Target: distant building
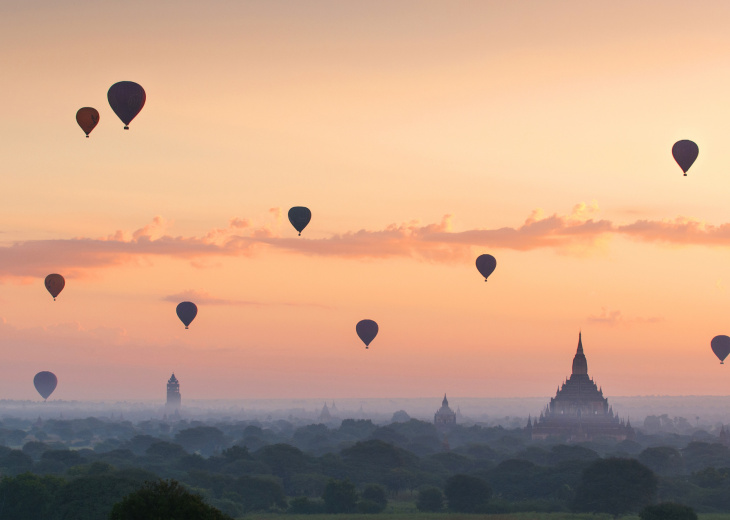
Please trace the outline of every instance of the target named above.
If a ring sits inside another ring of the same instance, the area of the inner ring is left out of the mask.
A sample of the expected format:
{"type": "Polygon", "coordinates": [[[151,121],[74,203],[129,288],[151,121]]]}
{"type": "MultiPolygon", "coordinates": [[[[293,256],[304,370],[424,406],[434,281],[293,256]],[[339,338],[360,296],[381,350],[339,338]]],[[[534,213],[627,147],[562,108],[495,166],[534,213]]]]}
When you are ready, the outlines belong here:
{"type": "Polygon", "coordinates": [[[441,408],[435,413],[434,418],[434,423],[437,427],[446,428],[452,426],[456,424],[456,415],[449,407],[447,398],[445,393],[441,408]]]}
{"type": "Polygon", "coordinates": [[[329,422],[332,418],[332,417],[328,408],[326,402],[325,402],[323,407],[318,418],[320,422],[320,423],[324,423],[329,422]]]}
{"type": "Polygon", "coordinates": [[[633,438],[634,431],[629,422],[625,422],[615,415],[602,391],[588,375],[586,358],[583,350],[581,333],[579,336],[579,342],[572,366],[572,374],[559,389],[536,421],[529,418],[526,429],[533,439],[559,438],[568,441],[581,441],[608,438],[619,441],[633,438]]]}
{"type": "Polygon", "coordinates": [[[175,412],[180,409],[181,403],[181,396],[179,388],[180,388],[179,382],[173,372],[171,377],[167,383],[167,391],[166,412],[175,412]]]}
{"type": "Polygon", "coordinates": [[[726,429],[725,431],[724,425],[721,425],[721,430],[719,434],[719,442],[722,444],[726,446],[730,446],[730,433],[729,435],[726,429]]]}

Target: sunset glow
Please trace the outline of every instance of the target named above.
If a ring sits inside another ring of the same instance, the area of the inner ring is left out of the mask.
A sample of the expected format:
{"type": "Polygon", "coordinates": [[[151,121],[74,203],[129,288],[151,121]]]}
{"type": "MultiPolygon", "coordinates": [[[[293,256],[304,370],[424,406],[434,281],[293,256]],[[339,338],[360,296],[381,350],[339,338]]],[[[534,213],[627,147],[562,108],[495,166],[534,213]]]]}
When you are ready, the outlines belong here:
{"type": "Polygon", "coordinates": [[[0,99],[3,185],[0,195],[0,343],[4,348],[0,399],[38,399],[31,382],[36,371],[51,370],[59,377],[53,399],[162,399],[165,380],[175,371],[189,399],[407,397],[525,397],[550,395],[569,371],[581,329],[590,374],[608,395],[728,395],[730,366],[720,365],[710,349],[712,336],[730,333],[730,142],[727,94],[730,83],[730,4],[722,2],[428,2],[248,1],[99,3],[10,0],[0,6],[0,38],[4,77],[0,99]],[[126,132],[105,98],[110,85],[123,79],[140,83],[147,93],[146,105],[126,132]],[[699,144],[699,157],[685,178],[670,154],[673,143],[688,138],[699,144]],[[96,107],[101,119],[88,140],[73,118],[80,107],[96,107]],[[290,206],[310,207],[313,218],[300,237],[286,218],[290,206]],[[367,351],[354,330],[361,319],[377,320],[379,332],[367,351]],[[195,301],[199,313],[187,331],[174,314],[177,302],[195,301]],[[55,303],[42,284],[47,273],[62,273],[67,284],[55,303]],[[484,252],[496,257],[497,268],[486,284],[473,263],[484,252]]]}

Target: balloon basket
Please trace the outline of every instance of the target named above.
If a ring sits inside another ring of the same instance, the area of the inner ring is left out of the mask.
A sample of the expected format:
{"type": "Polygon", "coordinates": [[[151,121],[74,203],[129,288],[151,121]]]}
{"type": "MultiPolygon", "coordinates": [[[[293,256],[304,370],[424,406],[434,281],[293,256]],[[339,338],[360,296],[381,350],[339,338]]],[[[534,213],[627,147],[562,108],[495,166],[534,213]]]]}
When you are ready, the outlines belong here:
{"type": "Polygon", "coordinates": [[[686,172],[685,174],[684,172],[684,176],[687,176],[686,172]]]}
{"type": "Polygon", "coordinates": [[[185,326],[186,331],[189,327],[187,326],[185,326]]]}
{"type": "Polygon", "coordinates": [[[129,127],[128,126],[124,126],[125,131],[126,130],[129,130],[129,127]]]}
{"type": "Polygon", "coordinates": [[[86,135],[86,138],[89,138],[89,135],[86,135]]]}

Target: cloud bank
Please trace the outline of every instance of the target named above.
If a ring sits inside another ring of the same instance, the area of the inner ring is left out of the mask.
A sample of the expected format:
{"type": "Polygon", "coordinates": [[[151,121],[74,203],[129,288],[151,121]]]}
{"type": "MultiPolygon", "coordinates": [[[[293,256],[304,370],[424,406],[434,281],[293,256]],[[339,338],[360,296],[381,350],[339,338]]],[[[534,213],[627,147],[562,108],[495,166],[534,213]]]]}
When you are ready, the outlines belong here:
{"type": "Polygon", "coordinates": [[[197,266],[205,266],[207,260],[218,257],[250,256],[265,248],[299,254],[350,259],[412,258],[420,261],[441,262],[460,262],[473,260],[473,248],[494,250],[507,249],[522,251],[549,249],[563,253],[590,251],[602,240],[615,236],[622,236],[639,242],[707,246],[730,246],[730,223],[715,225],[684,217],[667,220],[639,220],[628,223],[617,223],[596,217],[598,206],[593,204],[577,204],[568,215],[546,215],[540,210],[534,210],[520,226],[453,231],[450,215],[445,215],[441,222],[424,225],[416,221],[390,225],[380,230],[360,230],[313,239],[305,237],[281,236],[275,230],[281,218],[278,208],[270,210],[275,225],[254,226],[248,219],[232,218],[226,227],[212,229],[201,236],[174,236],[169,231],[171,223],[158,216],[149,224],[130,233],[119,231],[101,238],[78,237],[65,239],[20,241],[0,247],[0,278],[15,277],[37,277],[59,271],[72,278],[82,276],[87,269],[111,267],[125,264],[147,262],[156,256],[186,260],[197,266]]]}

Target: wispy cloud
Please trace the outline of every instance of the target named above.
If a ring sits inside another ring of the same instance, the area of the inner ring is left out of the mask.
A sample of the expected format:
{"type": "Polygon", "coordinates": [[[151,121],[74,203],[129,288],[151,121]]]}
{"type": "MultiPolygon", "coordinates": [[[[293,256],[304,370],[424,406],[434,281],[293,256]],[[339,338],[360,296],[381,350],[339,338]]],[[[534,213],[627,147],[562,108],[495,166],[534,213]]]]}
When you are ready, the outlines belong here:
{"type": "Polygon", "coordinates": [[[642,242],[707,246],[730,246],[730,223],[715,225],[684,217],[665,220],[639,220],[628,223],[619,223],[597,218],[599,210],[597,203],[576,205],[568,215],[546,215],[540,210],[534,210],[520,226],[454,231],[451,215],[445,215],[439,223],[424,224],[414,221],[391,225],[379,230],[358,230],[316,239],[305,237],[282,236],[276,231],[282,218],[280,208],[272,208],[270,212],[273,223],[255,226],[248,219],[234,218],[224,227],[212,229],[201,236],[176,236],[170,233],[172,223],[156,216],[151,223],[130,233],[119,231],[101,238],[78,237],[66,239],[21,241],[0,248],[0,278],[44,276],[53,271],[61,271],[69,277],[82,276],[88,269],[110,267],[122,264],[148,262],[150,258],[161,257],[183,259],[198,267],[208,266],[217,258],[229,256],[251,256],[264,247],[306,255],[345,258],[386,258],[403,257],[432,262],[453,262],[472,261],[474,248],[495,250],[506,249],[522,251],[548,249],[567,254],[580,254],[593,251],[612,237],[619,236],[642,242]]]}
{"type": "Polygon", "coordinates": [[[162,300],[167,302],[178,303],[184,301],[191,301],[197,304],[210,305],[252,306],[279,306],[302,307],[307,307],[332,308],[320,304],[289,302],[269,302],[250,300],[227,299],[215,297],[204,291],[186,290],[181,292],[163,297],[162,300]]]}
{"type": "Polygon", "coordinates": [[[649,324],[660,323],[664,321],[664,318],[660,317],[651,317],[647,318],[641,317],[627,317],[623,315],[622,311],[618,310],[610,310],[602,307],[600,314],[589,316],[587,320],[589,323],[608,326],[610,327],[625,326],[629,326],[637,324],[649,324]]]}

